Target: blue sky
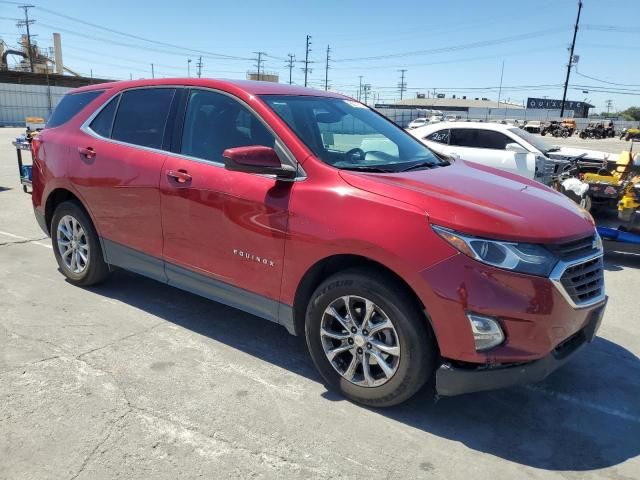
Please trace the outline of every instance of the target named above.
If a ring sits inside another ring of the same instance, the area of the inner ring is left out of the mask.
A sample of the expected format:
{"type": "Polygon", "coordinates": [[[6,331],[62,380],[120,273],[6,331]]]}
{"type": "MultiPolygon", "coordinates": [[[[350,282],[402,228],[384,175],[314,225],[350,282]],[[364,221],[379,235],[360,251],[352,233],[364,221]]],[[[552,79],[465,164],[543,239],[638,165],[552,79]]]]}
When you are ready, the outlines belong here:
{"type": "MultiPolygon", "coordinates": [[[[96,2],[64,0],[34,0],[31,15],[36,21],[31,30],[40,46],[47,48],[52,45],[51,32],[61,32],[65,64],[81,73],[110,78],[151,77],[151,62],[157,77],[186,76],[189,57],[193,76],[199,53],[185,49],[204,51],[203,77],[243,78],[254,63],[255,51],[266,51],[264,70],[281,74],[281,81],[289,79],[285,63],[288,53],[296,54],[293,82],[303,83],[302,64],[306,34],[312,35],[312,61],[311,85],[320,87],[324,81],[324,64],[327,45],[332,46],[329,80],[332,89],[355,96],[361,74],[378,100],[386,103],[398,98],[399,69],[406,68],[407,96],[426,91],[497,99],[502,61],[504,65],[502,100],[521,102],[529,96],[561,98],[573,26],[577,10],[577,0],[485,1],[459,0],[410,2],[354,1],[202,1],[180,2],[115,0],[96,2]],[[152,43],[96,28],[60,15],[81,19],[111,29],[178,47],[152,43]]],[[[568,99],[592,101],[597,111],[606,110],[605,101],[611,98],[614,110],[640,104],[640,81],[635,63],[640,27],[635,16],[637,0],[584,0],[576,51],[579,56],[578,73],[573,72],[568,99]]],[[[14,46],[20,31],[13,20],[22,13],[13,2],[0,1],[0,38],[14,46]]]]}

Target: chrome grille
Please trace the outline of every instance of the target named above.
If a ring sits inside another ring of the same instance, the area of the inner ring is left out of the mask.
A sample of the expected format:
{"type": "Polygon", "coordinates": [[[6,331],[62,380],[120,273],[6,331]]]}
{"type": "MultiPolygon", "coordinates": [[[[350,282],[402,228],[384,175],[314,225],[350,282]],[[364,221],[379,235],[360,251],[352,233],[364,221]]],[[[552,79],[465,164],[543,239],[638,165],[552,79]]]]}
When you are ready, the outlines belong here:
{"type": "Polygon", "coordinates": [[[573,265],[566,268],[560,278],[560,282],[566,293],[577,306],[588,304],[604,296],[604,281],[603,258],[600,256],[577,264],[573,265]]]}
{"type": "Polygon", "coordinates": [[[596,235],[592,235],[573,241],[560,244],[549,244],[545,246],[560,259],[565,262],[569,262],[595,254],[598,250],[598,247],[594,248],[594,242],[596,239],[596,235]]]}

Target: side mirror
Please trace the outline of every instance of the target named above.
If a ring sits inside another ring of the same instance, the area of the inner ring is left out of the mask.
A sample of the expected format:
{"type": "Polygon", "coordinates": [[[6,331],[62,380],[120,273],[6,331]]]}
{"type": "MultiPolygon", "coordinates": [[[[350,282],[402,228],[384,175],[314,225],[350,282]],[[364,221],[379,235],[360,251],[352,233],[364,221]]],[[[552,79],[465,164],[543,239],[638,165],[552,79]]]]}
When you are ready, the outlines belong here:
{"type": "Polygon", "coordinates": [[[513,142],[515,143],[512,143],[506,144],[505,149],[507,151],[513,152],[517,154],[529,153],[528,152],[524,147],[523,148],[520,144],[513,142]]]}
{"type": "Polygon", "coordinates": [[[257,146],[252,146],[236,147],[227,149],[223,152],[223,156],[226,170],[258,174],[274,175],[279,178],[286,179],[293,179],[296,175],[296,170],[291,166],[282,164],[276,152],[272,147],[257,146]]]}

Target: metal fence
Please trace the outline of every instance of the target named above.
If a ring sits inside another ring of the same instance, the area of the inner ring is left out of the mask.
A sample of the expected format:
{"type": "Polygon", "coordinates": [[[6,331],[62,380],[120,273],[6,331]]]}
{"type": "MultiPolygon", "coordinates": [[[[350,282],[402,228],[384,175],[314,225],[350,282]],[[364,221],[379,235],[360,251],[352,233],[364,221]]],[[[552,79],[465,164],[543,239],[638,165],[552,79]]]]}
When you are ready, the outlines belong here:
{"type": "Polygon", "coordinates": [[[46,121],[61,97],[72,88],[66,87],[0,83],[0,126],[25,126],[25,117],[43,117],[46,121]]]}
{"type": "MultiPolygon", "coordinates": [[[[521,123],[533,120],[543,121],[560,120],[559,110],[525,109],[476,109],[468,111],[451,111],[441,110],[444,117],[455,117],[457,121],[480,121],[487,122],[511,119],[517,120],[521,123]]],[[[413,109],[403,109],[377,108],[379,112],[400,126],[406,128],[411,121],[420,117],[428,117],[431,115],[424,109],[417,108],[413,109]]],[[[640,122],[636,121],[613,121],[617,130],[632,127],[637,128],[640,126],[640,122]]],[[[592,119],[586,118],[576,118],[577,129],[580,130],[585,128],[592,119]]],[[[571,118],[573,112],[567,112],[563,118],[571,118]]]]}

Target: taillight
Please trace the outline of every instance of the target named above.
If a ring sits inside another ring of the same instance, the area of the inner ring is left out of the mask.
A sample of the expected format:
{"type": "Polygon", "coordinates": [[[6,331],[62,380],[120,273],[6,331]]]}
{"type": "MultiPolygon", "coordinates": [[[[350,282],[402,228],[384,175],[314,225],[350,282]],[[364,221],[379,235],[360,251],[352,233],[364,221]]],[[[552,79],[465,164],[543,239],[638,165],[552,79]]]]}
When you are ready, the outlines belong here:
{"type": "Polygon", "coordinates": [[[31,143],[31,147],[33,158],[36,162],[39,158],[38,155],[40,147],[42,143],[42,140],[38,138],[38,136],[34,137],[33,136],[31,143]]]}

